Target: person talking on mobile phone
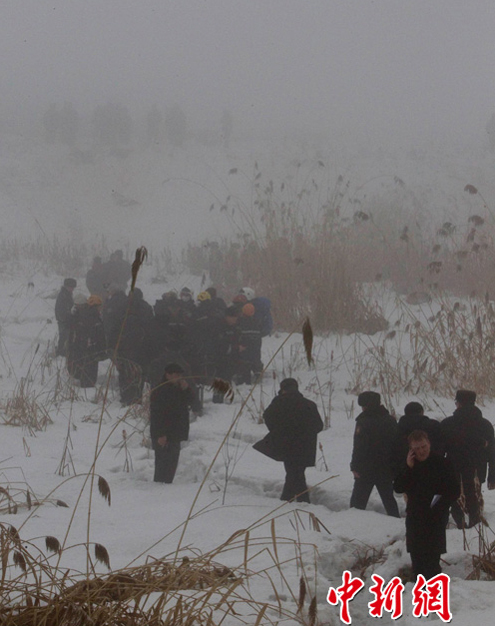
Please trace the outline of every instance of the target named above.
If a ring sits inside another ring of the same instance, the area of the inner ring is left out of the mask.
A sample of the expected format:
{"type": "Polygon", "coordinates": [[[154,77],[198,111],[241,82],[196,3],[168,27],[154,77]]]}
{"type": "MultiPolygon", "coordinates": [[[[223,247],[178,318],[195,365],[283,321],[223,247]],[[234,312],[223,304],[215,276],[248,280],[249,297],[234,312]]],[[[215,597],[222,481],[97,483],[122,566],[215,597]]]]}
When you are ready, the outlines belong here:
{"type": "Polygon", "coordinates": [[[409,449],[405,463],[395,478],[394,489],[397,493],[405,493],[407,497],[406,520],[406,547],[411,556],[412,568],[415,575],[421,574],[428,580],[441,572],[440,561],[441,554],[446,553],[446,528],[451,504],[459,497],[460,487],[452,464],[445,458],[431,451],[431,445],[427,432],[415,429],[408,437],[409,449]]]}

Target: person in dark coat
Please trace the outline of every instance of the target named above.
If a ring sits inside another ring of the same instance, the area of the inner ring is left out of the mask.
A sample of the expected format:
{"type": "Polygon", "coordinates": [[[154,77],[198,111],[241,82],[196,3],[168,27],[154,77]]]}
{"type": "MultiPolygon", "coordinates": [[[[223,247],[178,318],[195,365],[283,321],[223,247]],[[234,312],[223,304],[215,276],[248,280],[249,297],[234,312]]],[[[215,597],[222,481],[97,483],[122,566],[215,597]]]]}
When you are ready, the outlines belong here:
{"type": "MultiPolygon", "coordinates": [[[[468,390],[457,390],[455,398],[456,409],[452,416],[446,418],[440,423],[441,431],[445,444],[446,456],[452,463],[460,481],[465,501],[464,507],[469,517],[468,528],[478,524],[481,520],[481,484],[485,482],[488,468],[488,490],[495,490],[495,442],[494,429],[490,421],[484,418],[479,408],[475,406],[476,392],[468,390]],[[475,485],[479,481],[479,488],[475,485]]],[[[458,501],[452,505],[451,512],[458,528],[466,528],[463,509],[458,501]]]]}
{"type": "Polygon", "coordinates": [[[442,456],[444,455],[444,448],[441,436],[440,426],[439,422],[424,415],[424,407],[418,402],[409,402],[404,408],[404,414],[399,420],[397,426],[397,433],[395,455],[394,463],[398,470],[402,466],[405,461],[409,451],[408,436],[415,430],[421,430],[427,433],[431,445],[432,451],[442,456]]]}
{"type": "Polygon", "coordinates": [[[299,502],[311,502],[305,477],[305,468],[314,466],[316,462],[317,435],[323,428],[323,423],[315,403],[306,398],[299,392],[297,381],[291,377],[281,381],[279,393],[272,401],[263,414],[263,419],[270,432],[278,458],[283,461],[286,474],[281,500],[289,501],[295,499],[299,502]]]}
{"type": "Polygon", "coordinates": [[[106,289],[109,281],[105,266],[103,265],[101,257],[98,256],[93,258],[92,266],[88,271],[86,275],[86,285],[88,290],[91,295],[97,295],[103,300],[107,297],[107,293],[106,289]]]}
{"type": "Polygon", "coordinates": [[[138,287],[127,296],[125,324],[121,324],[121,332],[120,343],[118,347],[116,365],[119,376],[120,399],[123,406],[128,406],[141,401],[144,383],[144,369],[147,364],[146,343],[146,334],[147,326],[153,317],[153,308],[144,300],[142,291],[138,287]]]}
{"type": "Polygon", "coordinates": [[[225,302],[222,298],[218,296],[216,287],[209,287],[205,290],[210,294],[212,304],[215,309],[222,315],[227,307],[225,302]]]}
{"type": "Polygon", "coordinates": [[[406,461],[396,477],[394,484],[395,492],[407,494],[406,525],[406,546],[411,558],[413,571],[416,576],[420,574],[427,580],[441,572],[440,555],[446,552],[446,527],[448,520],[450,504],[458,498],[460,491],[454,468],[448,460],[431,451],[431,445],[426,431],[415,430],[408,436],[409,450],[406,461]]]}
{"type": "Polygon", "coordinates": [[[105,332],[108,349],[113,351],[118,341],[123,321],[126,315],[128,304],[128,298],[122,289],[115,283],[111,283],[108,287],[108,297],[104,304],[102,312],[102,316],[105,332]]]}
{"type": "Polygon", "coordinates": [[[365,391],[358,395],[358,405],[362,407],[363,411],[356,419],[356,423],[350,468],[354,476],[354,485],[350,503],[351,507],[364,510],[367,505],[372,489],[376,486],[387,514],[396,517],[400,517],[397,504],[393,494],[393,456],[397,430],[397,423],[382,404],[380,394],[372,391],[365,391]]]}
{"type": "Polygon", "coordinates": [[[188,383],[183,376],[184,370],[177,364],[172,363],[165,367],[161,385],[152,390],[150,400],[150,431],[153,448],[155,452],[155,463],[154,482],[172,483],[177,469],[179,459],[181,442],[188,440],[189,430],[189,408],[194,399],[192,391],[188,383]]]}
{"type": "Polygon", "coordinates": [[[246,383],[250,385],[252,381],[252,372],[255,378],[260,377],[263,370],[263,365],[261,358],[262,339],[260,325],[258,321],[255,317],[255,307],[249,302],[242,307],[238,322],[239,334],[239,358],[237,380],[238,384],[246,383]]]}
{"type": "MultiPolygon", "coordinates": [[[[216,377],[231,383],[238,370],[239,360],[239,335],[238,320],[239,314],[238,310],[235,306],[231,306],[225,309],[223,320],[219,320],[215,341],[215,352],[214,356],[215,368],[215,377],[216,377]]],[[[224,394],[215,389],[213,396],[213,403],[223,403],[224,399],[224,394]]]]}
{"type": "Polygon", "coordinates": [[[123,258],[123,250],[116,250],[111,254],[108,262],[104,265],[104,269],[107,279],[110,283],[115,283],[122,291],[126,291],[128,282],[131,277],[131,264],[123,258]]]}
{"type": "Polygon", "coordinates": [[[68,347],[67,366],[69,373],[79,380],[82,388],[94,387],[97,380],[99,361],[105,357],[106,350],[105,337],[102,320],[99,311],[102,301],[98,296],[92,295],[85,301],[81,301],[81,305],[76,302],[71,318],[71,327],[69,335],[68,347]]]}
{"type": "Polygon", "coordinates": [[[66,278],[60,291],[56,298],[55,309],[55,315],[58,326],[59,335],[58,344],[56,351],[56,356],[67,356],[67,344],[70,330],[71,314],[72,308],[74,304],[73,297],[74,290],[77,285],[77,281],[72,278],[66,278]]]}

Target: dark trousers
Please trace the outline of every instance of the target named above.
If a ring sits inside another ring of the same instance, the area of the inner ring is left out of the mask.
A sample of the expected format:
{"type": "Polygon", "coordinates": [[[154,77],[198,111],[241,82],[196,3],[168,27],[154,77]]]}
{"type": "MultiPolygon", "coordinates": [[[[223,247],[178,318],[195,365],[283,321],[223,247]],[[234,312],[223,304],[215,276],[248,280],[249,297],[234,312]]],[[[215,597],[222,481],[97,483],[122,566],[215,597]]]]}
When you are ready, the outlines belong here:
{"type": "Polygon", "coordinates": [[[307,485],[305,477],[305,466],[284,462],[284,467],[286,471],[286,475],[285,482],[281,497],[281,500],[288,501],[292,500],[297,496],[297,501],[310,503],[309,493],[304,493],[307,489],[307,485]]]}
{"type": "Polygon", "coordinates": [[[155,465],[154,480],[155,482],[172,483],[177,469],[181,447],[180,442],[175,442],[169,441],[166,445],[162,447],[156,442],[154,442],[155,452],[155,465]]]}
{"type": "Polygon", "coordinates": [[[479,495],[476,491],[475,479],[474,475],[461,475],[460,479],[462,482],[463,490],[465,498],[465,510],[469,517],[469,522],[465,524],[465,514],[457,500],[451,506],[451,514],[458,528],[471,527],[479,523],[481,514],[480,505],[481,492],[479,495]]]}
{"type": "Polygon", "coordinates": [[[426,580],[427,580],[441,573],[440,560],[440,553],[436,552],[430,553],[423,548],[419,550],[411,550],[410,554],[413,572],[417,576],[420,574],[424,576],[426,580]]]}
{"type": "Polygon", "coordinates": [[[350,507],[365,510],[373,487],[376,487],[388,516],[400,517],[397,503],[393,494],[393,484],[390,478],[369,479],[361,477],[355,479],[354,484],[353,491],[351,496],[350,507]]]}

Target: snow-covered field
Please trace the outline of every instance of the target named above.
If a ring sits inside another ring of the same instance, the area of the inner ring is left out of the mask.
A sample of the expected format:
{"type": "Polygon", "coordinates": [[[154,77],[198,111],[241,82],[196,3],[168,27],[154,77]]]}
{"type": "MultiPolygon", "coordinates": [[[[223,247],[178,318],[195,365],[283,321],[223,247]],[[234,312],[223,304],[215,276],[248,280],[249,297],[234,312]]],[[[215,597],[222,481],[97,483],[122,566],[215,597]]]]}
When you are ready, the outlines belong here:
{"type": "MultiPolygon", "coordinates": [[[[191,425],[190,439],[183,447],[177,476],[173,485],[153,484],[153,453],[146,445],[146,412],[120,408],[115,377],[111,379],[107,404],[103,407],[101,390],[105,387],[108,362],[101,364],[97,390],[73,389],[73,399],[62,396],[69,391],[62,360],[50,357],[57,328],[53,320],[53,295],[61,283],[59,277],[31,276],[35,288],[28,288],[24,275],[3,279],[0,296],[2,407],[22,380],[47,410],[52,421],[43,431],[31,432],[20,427],[1,425],[1,486],[8,489],[19,504],[17,512],[8,514],[4,497],[0,521],[15,525],[24,541],[30,540],[44,550],[44,536],[55,536],[68,547],[87,541],[89,485],[78,498],[100,442],[96,473],[106,479],[111,489],[111,506],[94,490],[91,504],[90,541],[102,544],[108,550],[112,570],[143,561],[149,555],[160,557],[175,552],[179,543],[184,550],[207,552],[223,544],[234,532],[252,527],[251,542],[257,536],[263,539],[268,549],[252,548],[251,571],[258,571],[271,565],[273,527],[280,543],[277,553],[286,582],[276,575],[278,591],[287,608],[296,610],[286,580],[296,595],[303,566],[312,594],[317,596],[319,620],[323,623],[338,624],[338,609],[325,602],[328,587],[341,585],[343,570],[350,569],[358,576],[357,562],[366,554],[383,551],[382,559],[365,570],[367,586],[351,604],[352,623],[367,624],[375,621],[368,613],[370,575],[375,572],[388,581],[409,561],[404,542],[404,519],[388,518],[374,493],[366,511],[348,510],[353,480],[349,467],[356,407],[355,398],[346,392],[351,364],[342,357],[351,337],[315,338],[316,369],[307,367],[300,335],[276,334],[263,342],[263,360],[269,364],[261,385],[256,388],[238,415],[250,391],[245,385],[237,389],[233,405],[216,405],[211,402],[211,392],[206,392],[205,414],[191,425]],[[278,389],[279,380],[290,375],[299,379],[303,393],[315,401],[332,425],[319,436],[323,448],[316,467],[307,470],[313,504],[282,504],[278,499],[284,479],[283,466],[254,452],[250,445],[266,433],[258,418],[278,389]],[[25,491],[42,504],[27,510],[25,491]],[[183,536],[181,523],[191,517],[183,536]],[[127,436],[127,455],[123,445],[123,429],[127,436]],[[331,369],[327,355],[336,354],[331,369]],[[312,515],[322,523],[317,532],[312,515]],[[223,441],[234,419],[237,424],[223,441]],[[53,397],[57,385],[63,395],[53,397]],[[56,506],[56,499],[69,506],[56,506]],[[329,410],[329,389],[333,393],[329,410]]],[[[488,624],[495,614],[492,582],[465,581],[471,570],[471,553],[478,553],[477,531],[467,531],[468,550],[464,550],[462,532],[449,528],[444,571],[451,576],[452,624],[488,624]]],[[[64,550],[61,566],[85,572],[86,560],[83,546],[64,550]]],[[[243,565],[245,544],[220,553],[215,559],[230,567],[243,565]]],[[[149,301],[154,302],[164,288],[150,284],[148,267],[137,281],[149,301]]],[[[260,602],[274,602],[273,590],[254,579],[251,591],[260,602]]],[[[412,624],[417,620],[411,616],[411,582],[405,587],[403,623],[412,624]]],[[[493,492],[485,492],[486,520],[495,528],[495,501],[493,492]]],[[[449,400],[437,399],[447,414],[453,407],[449,400]]],[[[486,406],[485,414],[489,419],[494,406],[486,406]]],[[[97,563],[97,572],[104,573],[107,568],[97,563]]]]}
{"type": "MultiPolygon", "coordinates": [[[[54,299],[64,277],[51,274],[41,262],[16,266],[4,258],[0,283],[0,431],[1,435],[0,484],[19,505],[9,513],[6,496],[0,493],[1,523],[15,525],[22,538],[45,551],[44,537],[55,536],[65,547],[60,564],[73,572],[87,570],[84,544],[88,539],[107,548],[112,570],[172,554],[179,548],[186,554],[213,551],[238,531],[249,529],[249,542],[233,542],[214,558],[230,567],[243,567],[247,553],[251,573],[268,569],[284,607],[295,612],[301,574],[309,584],[308,596],[316,595],[321,624],[339,624],[338,609],[325,602],[329,586],[339,586],[346,568],[360,576],[366,556],[380,556],[365,571],[367,586],[351,604],[352,623],[371,624],[376,620],[368,615],[370,575],[376,572],[387,581],[409,562],[404,539],[404,519],[387,518],[375,492],[366,511],[348,510],[353,481],[349,466],[357,398],[350,391],[354,362],[353,337],[315,337],[316,369],[307,365],[300,335],[277,333],[263,341],[263,359],[267,367],[262,383],[252,391],[245,386],[237,388],[233,405],[215,405],[206,391],[205,414],[191,425],[190,440],[184,445],[175,482],[171,485],[153,484],[153,452],[147,447],[146,410],[121,409],[115,375],[110,380],[107,402],[103,404],[109,361],[101,364],[97,390],[83,391],[69,384],[62,359],[52,358],[55,335],[54,299]],[[261,456],[250,447],[267,432],[259,417],[277,391],[279,381],[295,375],[305,396],[315,400],[331,427],[321,433],[317,467],[307,470],[313,504],[283,504],[278,500],[284,477],[283,465],[261,456]],[[4,425],[7,405],[22,389],[38,408],[40,420],[48,414],[51,422],[41,431],[4,425]],[[98,450],[96,473],[108,482],[111,492],[111,507],[94,486],[89,508],[89,483],[84,483],[98,450]],[[42,504],[28,510],[26,493],[42,504]],[[278,560],[283,576],[273,566],[278,560]]],[[[299,192],[314,175],[322,189],[333,189],[339,173],[350,181],[349,198],[388,200],[392,193],[393,205],[428,217],[433,225],[481,211],[479,197],[463,193],[466,183],[478,186],[489,206],[495,206],[494,155],[479,146],[384,154],[369,149],[357,157],[325,146],[237,142],[229,151],[192,144],[179,151],[135,149],[117,156],[90,149],[76,151],[6,134],[0,146],[0,188],[1,240],[37,236],[47,241],[54,235],[62,242],[94,242],[103,234],[110,248],[146,245],[152,251],[230,234],[232,224],[218,208],[229,194],[242,207],[250,208],[253,166],[256,160],[264,181],[277,176],[299,192]],[[406,183],[402,192],[392,183],[395,175],[406,183]]],[[[488,624],[495,615],[493,582],[466,581],[472,568],[471,555],[479,552],[477,530],[467,530],[467,550],[460,530],[449,529],[444,571],[451,576],[452,624],[488,624]]],[[[143,266],[137,282],[151,304],[166,290],[186,284],[198,292],[201,279],[182,275],[169,276],[167,286],[152,283],[157,266],[143,266]]],[[[250,591],[258,602],[277,603],[274,591],[264,576],[252,576],[250,591]]],[[[455,409],[450,398],[429,398],[430,416],[440,418],[455,409]]],[[[412,585],[408,583],[404,596],[403,624],[412,624],[412,585]]],[[[495,495],[485,490],[485,514],[490,525],[495,528],[495,495]]],[[[397,413],[413,397],[395,397],[397,413]]],[[[495,404],[483,406],[484,415],[493,421],[495,404]]],[[[81,267],[77,278],[82,285],[87,267],[81,267]]],[[[270,608],[263,619],[279,621],[270,608]]],[[[105,565],[96,562],[96,573],[106,573],[105,565]]],[[[372,345],[363,335],[361,346],[372,345]]]]}

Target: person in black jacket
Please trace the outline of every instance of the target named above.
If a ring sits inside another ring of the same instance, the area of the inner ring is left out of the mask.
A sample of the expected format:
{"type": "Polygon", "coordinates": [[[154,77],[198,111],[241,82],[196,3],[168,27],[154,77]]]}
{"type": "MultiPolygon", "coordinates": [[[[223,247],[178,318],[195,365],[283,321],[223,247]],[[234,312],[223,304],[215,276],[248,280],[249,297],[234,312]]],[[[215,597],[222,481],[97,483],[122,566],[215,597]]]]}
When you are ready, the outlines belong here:
{"type": "Polygon", "coordinates": [[[154,482],[172,483],[175,475],[179,460],[181,441],[187,441],[189,433],[189,407],[194,401],[194,395],[189,385],[183,376],[184,371],[177,363],[171,363],[165,367],[162,384],[152,390],[150,400],[150,431],[153,448],[155,452],[155,465],[154,482]]]}
{"type": "Polygon", "coordinates": [[[77,285],[77,281],[72,278],[66,278],[60,291],[56,298],[55,309],[55,315],[58,326],[59,335],[58,344],[56,351],[56,356],[66,356],[67,352],[67,343],[69,338],[71,315],[72,308],[74,304],[73,299],[73,294],[74,290],[77,285]]]}
{"type": "MultiPolygon", "coordinates": [[[[441,431],[445,444],[446,456],[452,463],[460,481],[465,501],[464,507],[469,516],[468,528],[478,524],[481,520],[481,487],[477,488],[476,483],[482,484],[487,479],[487,464],[488,466],[488,490],[495,490],[495,440],[494,429],[491,423],[483,417],[479,408],[475,406],[476,392],[468,390],[458,390],[455,397],[456,409],[452,416],[445,418],[440,424],[441,431]]],[[[463,509],[458,501],[452,505],[451,512],[458,528],[466,528],[463,509]]]]}
{"type": "Polygon", "coordinates": [[[388,515],[396,517],[400,517],[397,504],[393,494],[393,455],[397,429],[397,423],[382,404],[380,394],[372,391],[364,391],[358,397],[358,405],[362,407],[363,411],[356,419],[356,425],[354,435],[354,442],[350,468],[354,476],[354,485],[351,497],[350,506],[359,509],[365,509],[374,485],[376,487],[388,515]]]}
{"type": "Polygon", "coordinates": [[[88,271],[86,275],[86,286],[90,294],[99,296],[103,301],[107,296],[106,286],[109,281],[104,264],[103,265],[101,257],[98,256],[93,258],[92,266],[88,271]]]}
{"type": "Polygon", "coordinates": [[[407,458],[396,478],[394,484],[395,492],[407,494],[406,524],[406,546],[411,558],[413,570],[416,576],[420,574],[427,580],[441,572],[440,555],[446,552],[446,527],[451,503],[459,497],[459,485],[453,468],[449,460],[431,451],[430,441],[425,431],[415,430],[408,436],[409,448],[407,458]]]}
{"type": "Polygon", "coordinates": [[[288,378],[281,381],[278,394],[264,412],[263,416],[265,423],[273,437],[273,442],[277,452],[277,458],[283,461],[286,473],[285,483],[280,500],[289,501],[295,499],[299,502],[310,502],[305,476],[305,468],[316,465],[317,434],[323,429],[323,423],[315,403],[307,399],[299,392],[297,380],[288,378]]]}
{"type": "Polygon", "coordinates": [[[67,361],[67,367],[70,374],[79,380],[82,388],[95,387],[97,379],[99,361],[105,358],[106,352],[105,336],[99,308],[102,304],[101,297],[92,294],[88,299],[80,304],[76,303],[71,318],[71,326],[69,334],[67,361]]]}

